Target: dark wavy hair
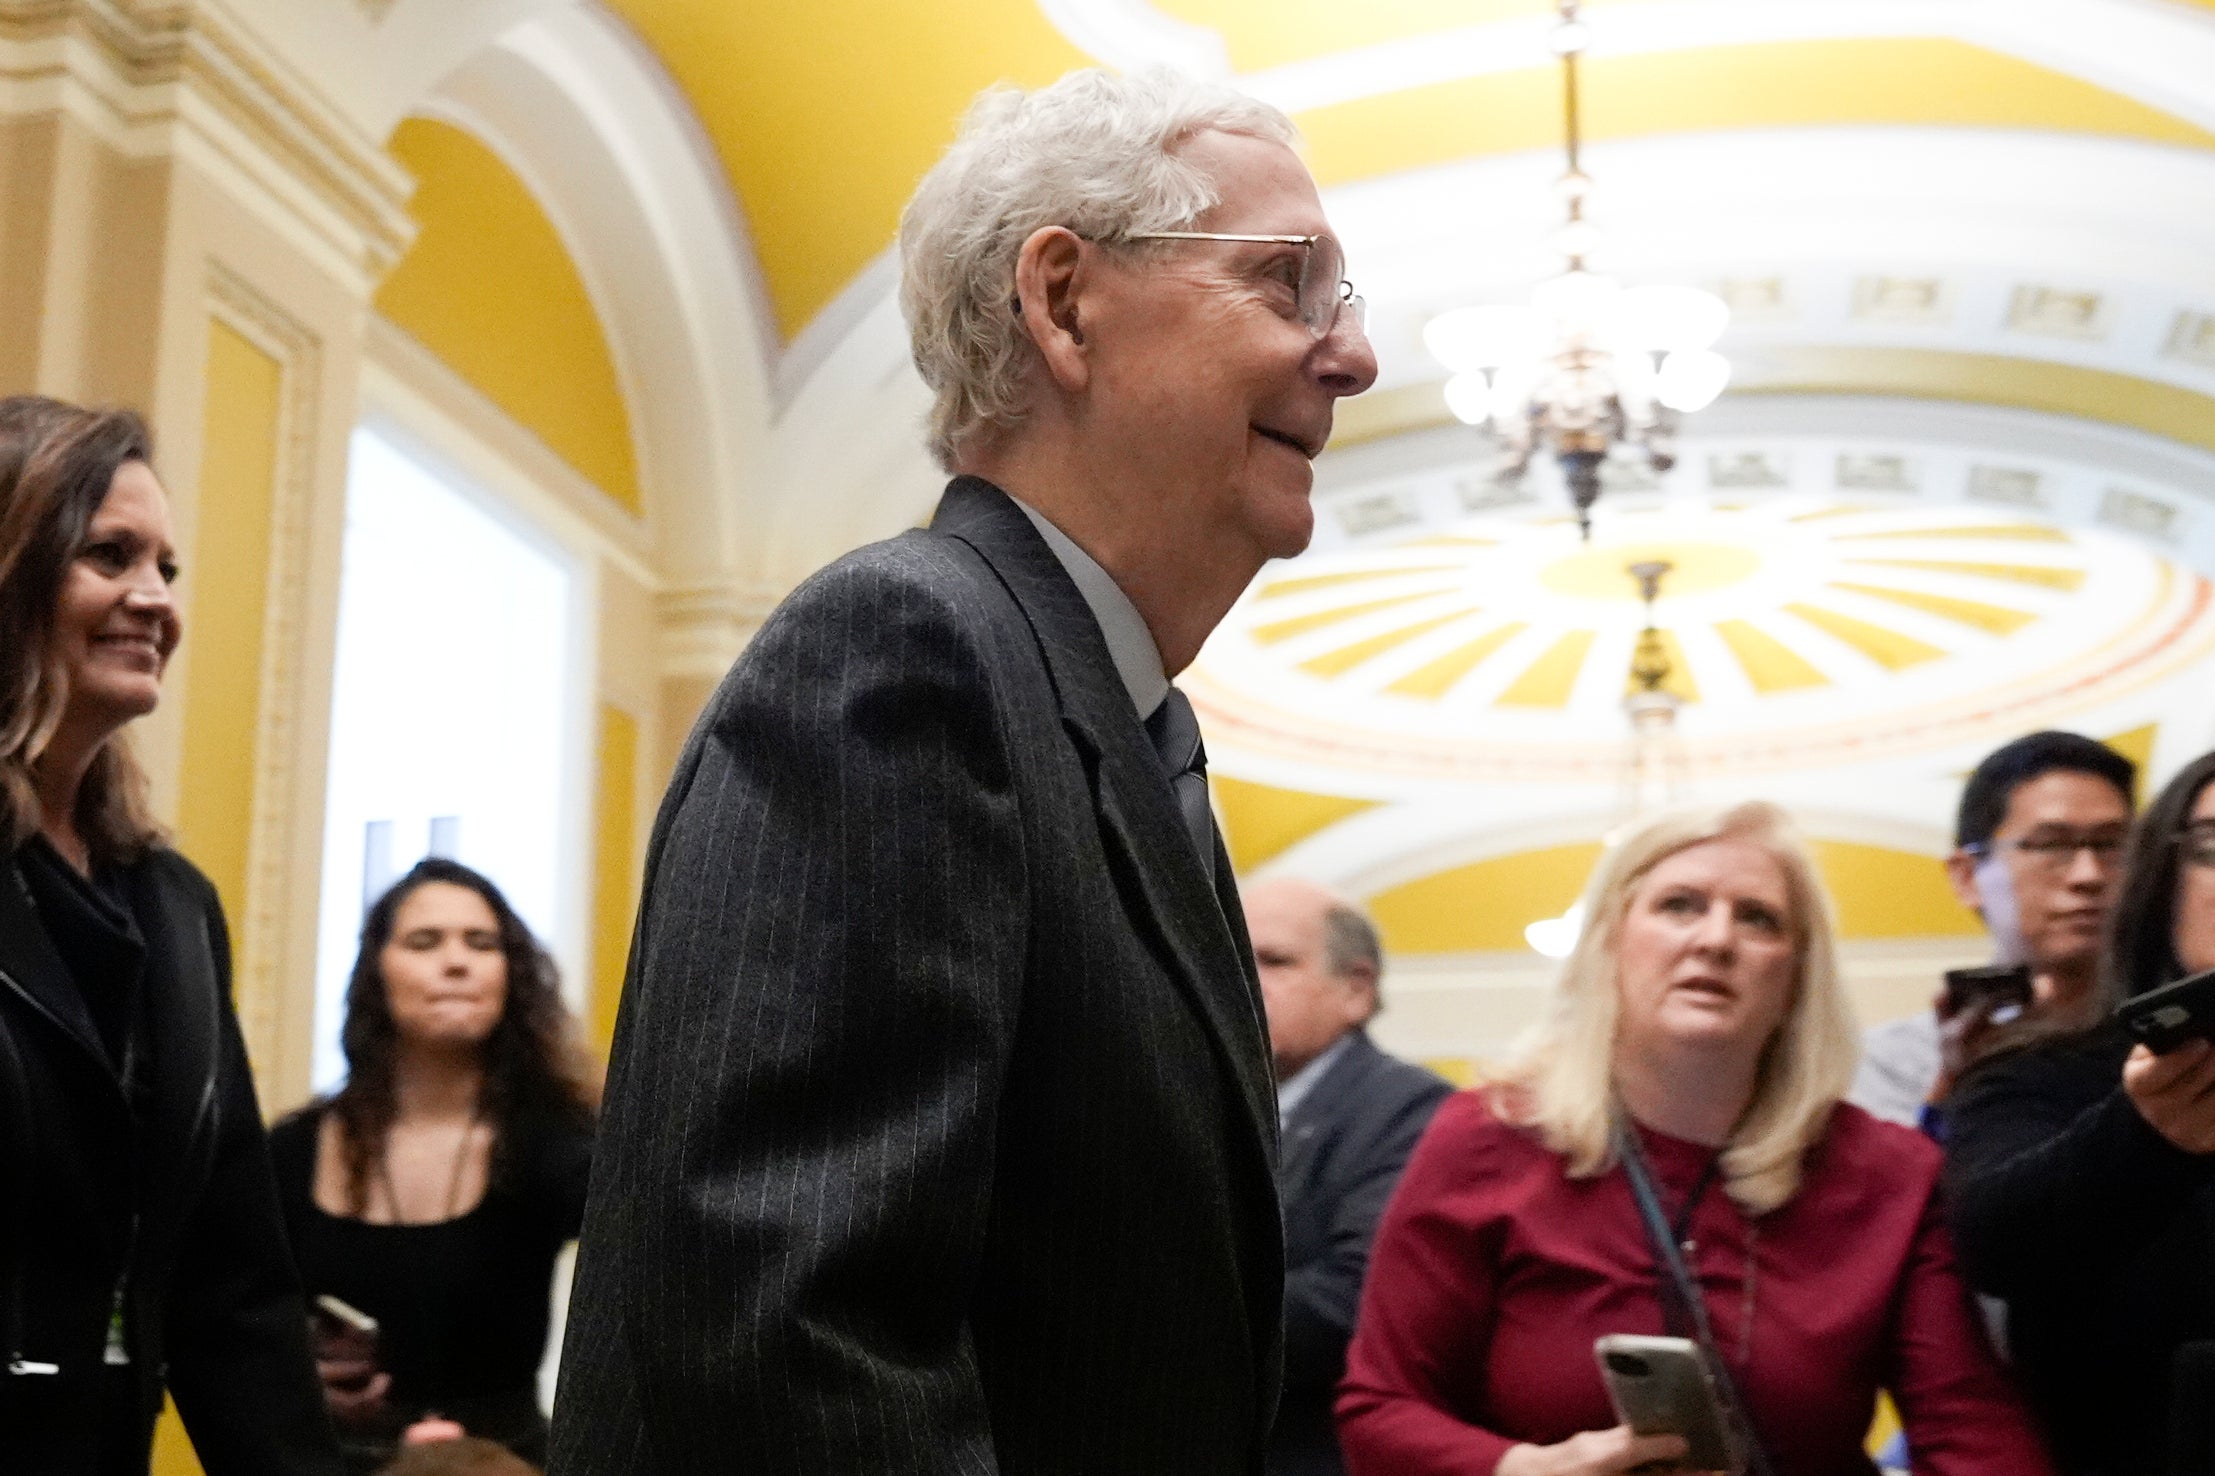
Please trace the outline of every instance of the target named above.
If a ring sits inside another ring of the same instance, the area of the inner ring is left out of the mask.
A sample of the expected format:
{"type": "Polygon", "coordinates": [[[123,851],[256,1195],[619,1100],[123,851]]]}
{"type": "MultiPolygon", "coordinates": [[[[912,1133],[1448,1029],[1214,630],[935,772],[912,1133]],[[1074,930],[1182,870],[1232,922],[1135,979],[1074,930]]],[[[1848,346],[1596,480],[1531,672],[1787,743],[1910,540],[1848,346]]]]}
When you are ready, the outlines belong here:
{"type": "Polygon", "coordinates": [[[2176,910],[2183,861],[2181,840],[2195,805],[2215,778],[2215,751],[2191,761],[2174,776],[2148,806],[2133,830],[2125,855],[2103,957],[2097,995],[2103,1018],[2124,1000],[2182,978],[2185,970],[2174,949],[2176,910]]]}
{"type": "Polygon", "coordinates": [[[348,987],[341,1043],[348,1066],[348,1080],[327,1104],[344,1131],[349,1206],[356,1215],[364,1212],[370,1173],[381,1160],[396,1111],[396,1065],[400,1042],[380,964],[382,951],[392,938],[399,908],[417,889],[436,882],[465,888],[482,898],[495,916],[507,967],[506,997],[502,1015],[481,1047],[484,1073],[482,1112],[495,1131],[488,1180],[499,1187],[513,1183],[529,1141],[541,1130],[568,1125],[589,1126],[597,1108],[597,1082],[578,1041],[574,1019],[561,999],[555,963],[495,884],[475,870],[445,858],[424,858],[375,901],[364,919],[357,959],[348,987]]]}
{"type": "MultiPolygon", "coordinates": [[[[35,395],[0,398],[0,849],[10,853],[40,827],[35,770],[62,719],[68,702],[68,676],[55,648],[54,625],[65,576],[84,546],[89,527],[119,470],[129,462],[151,463],[152,438],[141,418],[126,409],[90,410],[35,395]]],[[[120,733],[102,745],[80,785],[75,821],[93,856],[106,861],[130,861],[163,838],[148,801],[145,777],[120,733]]]]}

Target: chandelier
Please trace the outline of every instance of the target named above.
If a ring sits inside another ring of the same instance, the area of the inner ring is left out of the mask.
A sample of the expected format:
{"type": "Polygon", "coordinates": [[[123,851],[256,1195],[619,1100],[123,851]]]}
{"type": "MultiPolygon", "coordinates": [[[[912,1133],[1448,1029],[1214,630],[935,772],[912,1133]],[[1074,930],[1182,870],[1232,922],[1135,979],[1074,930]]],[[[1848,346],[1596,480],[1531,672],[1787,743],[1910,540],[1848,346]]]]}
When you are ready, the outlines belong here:
{"type": "Polygon", "coordinates": [[[1590,535],[1590,511],[1601,492],[1601,465],[1618,451],[1662,473],[1674,465],[1674,438],[1680,416],[1709,406],[1727,384],[1731,366],[1711,347],[1728,324],[1729,306],[1712,293],[1686,286],[1659,284],[1626,287],[1589,265],[1602,240],[1587,214],[1593,183],[1582,167],[1578,65],[1590,39],[1576,0],[1556,0],[1559,19],[1550,41],[1563,66],[1567,167],[1558,187],[1568,217],[1554,239],[1568,267],[1534,291],[1527,305],[1479,305],[1452,310],[1429,321],[1422,336],[1429,351],[1453,373],[1444,390],[1448,407],[1464,423],[1489,426],[1508,451],[1498,476],[1507,483],[1519,480],[1540,448],[1558,461],[1585,538],[1590,535]]]}
{"type": "MultiPolygon", "coordinates": [[[[1631,825],[1681,798],[1683,762],[1677,726],[1680,698],[1668,688],[1675,668],[1656,621],[1656,605],[1664,578],[1675,566],[1662,560],[1644,560],[1624,565],[1624,572],[1637,587],[1644,609],[1644,625],[1634,643],[1624,707],[1631,731],[1623,776],[1624,820],[1603,839],[1612,846],[1631,825]]],[[[1584,920],[1583,903],[1579,899],[1562,914],[1527,924],[1523,935],[1533,950],[1550,959],[1565,958],[1575,945],[1584,920]]]]}

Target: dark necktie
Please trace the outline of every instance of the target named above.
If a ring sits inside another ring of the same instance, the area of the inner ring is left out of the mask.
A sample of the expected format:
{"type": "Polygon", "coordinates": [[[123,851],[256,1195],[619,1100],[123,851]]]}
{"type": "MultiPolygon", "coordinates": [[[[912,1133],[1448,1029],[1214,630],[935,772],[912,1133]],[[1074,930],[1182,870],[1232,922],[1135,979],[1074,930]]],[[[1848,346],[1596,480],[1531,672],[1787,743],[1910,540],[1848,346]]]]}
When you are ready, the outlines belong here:
{"type": "Polygon", "coordinates": [[[1214,879],[1215,835],[1205,775],[1206,756],[1197,719],[1186,696],[1172,686],[1164,700],[1144,723],[1178,804],[1187,831],[1211,884],[1214,879]]]}

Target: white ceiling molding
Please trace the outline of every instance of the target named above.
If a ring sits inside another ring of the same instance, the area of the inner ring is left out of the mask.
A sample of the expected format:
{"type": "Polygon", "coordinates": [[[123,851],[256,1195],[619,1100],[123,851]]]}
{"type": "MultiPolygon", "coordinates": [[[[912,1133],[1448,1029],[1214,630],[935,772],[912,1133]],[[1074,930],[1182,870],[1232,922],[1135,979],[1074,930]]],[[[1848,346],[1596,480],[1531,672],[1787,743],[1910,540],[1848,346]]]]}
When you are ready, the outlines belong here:
{"type": "MultiPolygon", "coordinates": [[[[1599,186],[1593,209],[1605,236],[1600,267],[1630,280],[1687,280],[1725,289],[1755,285],[1774,298],[1741,313],[1722,350],[1732,356],[1764,344],[1898,345],[2044,359],[2151,378],[2215,395],[2215,363],[2176,349],[2181,317],[2215,308],[2215,156],[2121,140],[1969,129],[1813,128],[1605,142],[1588,151],[1599,186]],[[2026,332],[2014,296],[2023,289],[2098,296],[2098,318],[2081,333],[2026,332]],[[1940,283],[1925,313],[1872,311],[1862,283],[1940,283]]],[[[1338,188],[1326,200],[1370,309],[1386,388],[1443,374],[1420,344],[1421,325],[1437,312],[1469,302],[1519,300],[1559,266],[1549,244],[1557,210],[1550,187],[1559,160],[1547,152],[1476,160],[1338,188]]]]}
{"type": "Polygon", "coordinates": [[[562,8],[516,26],[449,76],[420,110],[463,126],[497,151],[533,191],[569,247],[607,333],[630,415],[658,564],[673,586],[751,580],[771,522],[755,491],[769,436],[765,307],[748,286],[759,279],[729,191],[692,114],[666,73],[629,31],[596,7],[562,8]]]}
{"type": "MultiPolygon", "coordinates": [[[[1956,39],[2090,81],[2208,128],[2215,128],[2215,100],[2204,81],[2215,73],[2215,17],[2160,0],[1652,0],[1641,5],[1611,7],[1594,20],[1590,56],[1650,54],[1762,42],[1891,37],[1956,39]]],[[[1292,113],[1427,85],[1549,64],[1550,14],[1412,36],[1235,77],[1235,85],[1292,113]]],[[[1070,41],[1112,66],[1181,65],[1203,46],[1188,34],[1194,28],[1164,15],[1143,0],[1053,0],[1042,7],[1070,41]]]]}

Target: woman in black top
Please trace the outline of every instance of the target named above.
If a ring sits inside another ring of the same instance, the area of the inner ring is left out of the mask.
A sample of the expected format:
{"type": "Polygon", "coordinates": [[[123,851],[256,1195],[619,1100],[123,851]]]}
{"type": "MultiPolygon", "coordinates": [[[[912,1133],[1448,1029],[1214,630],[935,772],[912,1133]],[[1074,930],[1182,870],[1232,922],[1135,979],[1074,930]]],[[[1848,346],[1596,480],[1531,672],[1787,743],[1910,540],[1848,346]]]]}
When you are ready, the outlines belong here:
{"type": "Polygon", "coordinates": [[[326,1393],[357,1468],[373,1471],[411,1421],[440,1415],[542,1462],[546,1429],[534,1388],[547,1337],[550,1281],[557,1253],[580,1229],[589,1165],[593,1094],[548,957],[498,889],[482,875],[445,859],[421,861],[368,911],[341,1034],[350,1074],[340,1092],[282,1121],[272,1134],[283,1206],[309,1293],[332,1297],[377,1321],[372,1345],[330,1325],[322,1351],[326,1393]]]}
{"type": "Polygon", "coordinates": [[[2206,1344],[2215,1338],[2215,1049],[2201,1041],[2159,1058],[2131,1042],[2109,1016],[2119,1001],[2215,965],[2215,753],[2182,769],[2140,819],[2129,845],[2098,995],[2070,1033],[2039,1026],[1974,1066],[1948,1102],[1947,1178],[1958,1250],[1978,1289],[2006,1299],[2011,1351],[2064,1470],[2075,1476],[2159,1476],[2215,1470],[2215,1451],[2192,1422],[2207,1423],[2215,1389],[2198,1385],[2206,1344]]]}
{"type": "Polygon", "coordinates": [[[207,878],[162,843],[120,728],[154,709],[180,630],[166,496],[150,468],[150,437],[135,416],[23,396],[0,401],[0,1470],[55,1476],[144,1476],[166,1384],[209,1476],[335,1476],[339,1466],[311,1367],[303,1305],[284,1242],[261,1120],[230,995],[230,962],[221,907],[207,878]]]}

